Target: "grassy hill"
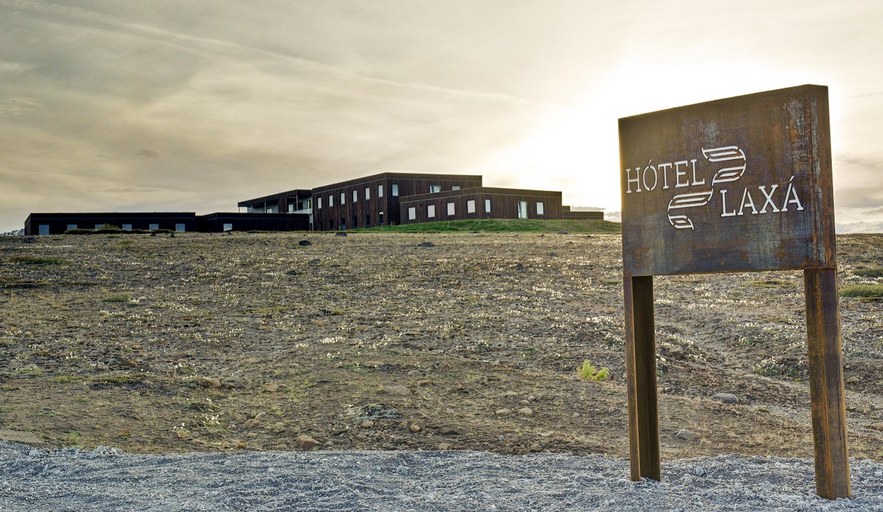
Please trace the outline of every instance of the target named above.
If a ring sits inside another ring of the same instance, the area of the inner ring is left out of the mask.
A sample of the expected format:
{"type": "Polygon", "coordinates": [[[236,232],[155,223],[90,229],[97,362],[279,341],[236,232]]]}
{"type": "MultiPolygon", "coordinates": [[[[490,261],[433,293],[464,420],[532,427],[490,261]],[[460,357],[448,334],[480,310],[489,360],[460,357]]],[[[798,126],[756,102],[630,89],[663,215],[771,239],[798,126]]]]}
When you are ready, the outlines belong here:
{"type": "Polygon", "coordinates": [[[378,227],[374,228],[349,230],[355,232],[390,232],[413,233],[436,232],[471,232],[475,231],[488,232],[553,232],[566,231],[570,233],[619,233],[621,229],[621,224],[602,220],[549,220],[527,219],[483,219],[481,220],[469,220],[447,221],[378,227]]]}

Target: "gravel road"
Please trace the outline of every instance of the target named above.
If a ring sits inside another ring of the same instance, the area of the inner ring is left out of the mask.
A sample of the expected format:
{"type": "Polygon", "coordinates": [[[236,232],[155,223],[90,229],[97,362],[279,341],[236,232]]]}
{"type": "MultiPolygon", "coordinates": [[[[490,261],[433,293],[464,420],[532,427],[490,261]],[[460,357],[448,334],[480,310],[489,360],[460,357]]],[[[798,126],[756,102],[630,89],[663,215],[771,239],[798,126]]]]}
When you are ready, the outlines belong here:
{"type": "Polygon", "coordinates": [[[883,511],[883,465],[867,460],[852,461],[853,498],[830,501],[815,496],[812,460],[732,456],[663,462],[663,482],[628,480],[628,461],[599,456],[548,454],[510,456],[478,452],[336,452],[330,451],[163,454],[159,455],[128,455],[114,448],[100,447],[93,451],[70,449],[48,451],[0,441],[0,510],[5,511],[374,511],[517,511],[522,510],[565,511],[883,511]]]}

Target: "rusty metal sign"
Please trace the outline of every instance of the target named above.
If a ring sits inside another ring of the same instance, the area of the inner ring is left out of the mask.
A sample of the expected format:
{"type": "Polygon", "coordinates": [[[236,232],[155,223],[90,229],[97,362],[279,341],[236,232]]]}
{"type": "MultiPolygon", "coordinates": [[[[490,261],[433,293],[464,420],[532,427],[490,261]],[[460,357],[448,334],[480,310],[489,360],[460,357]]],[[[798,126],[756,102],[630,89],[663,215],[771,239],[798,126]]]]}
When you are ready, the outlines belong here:
{"type": "Polygon", "coordinates": [[[827,87],[808,85],[687,106],[619,119],[624,265],[627,276],[693,273],[823,268],[835,267],[832,186],[827,87]]]}
{"type": "Polygon", "coordinates": [[[836,275],[833,197],[827,87],[808,85],[699,104],[621,119],[619,123],[621,166],[625,333],[631,478],[661,478],[653,291],[653,275],[697,273],[778,270],[804,270],[808,358],[817,494],[827,498],[848,497],[851,492],[836,275]]]}

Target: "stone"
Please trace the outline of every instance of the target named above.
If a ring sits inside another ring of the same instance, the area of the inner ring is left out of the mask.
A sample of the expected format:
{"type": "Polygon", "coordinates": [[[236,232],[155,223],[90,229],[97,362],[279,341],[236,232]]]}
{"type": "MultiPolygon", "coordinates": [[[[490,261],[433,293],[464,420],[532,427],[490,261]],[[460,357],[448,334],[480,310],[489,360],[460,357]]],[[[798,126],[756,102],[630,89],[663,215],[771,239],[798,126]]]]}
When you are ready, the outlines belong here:
{"type": "Polygon", "coordinates": [[[718,393],[711,397],[713,400],[727,404],[738,404],[739,402],[738,398],[734,395],[729,393],[718,393]]]}
{"type": "Polygon", "coordinates": [[[883,422],[877,422],[872,424],[871,425],[870,423],[869,428],[880,431],[883,431],[883,422]]]}
{"type": "Polygon", "coordinates": [[[417,424],[415,423],[410,425],[409,430],[413,433],[417,433],[421,431],[423,429],[417,424]]]}
{"type": "Polygon", "coordinates": [[[196,381],[199,386],[206,388],[214,389],[218,389],[222,387],[222,383],[218,379],[210,377],[198,377],[196,381]]]}
{"type": "Polygon", "coordinates": [[[374,421],[370,420],[364,420],[360,425],[360,427],[366,429],[371,428],[375,425],[374,421]]]}
{"type": "Polygon", "coordinates": [[[425,241],[419,244],[418,243],[418,247],[434,247],[435,245],[433,242],[429,241],[425,241]]]}
{"type": "Polygon", "coordinates": [[[302,450],[307,451],[311,450],[320,444],[320,443],[313,438],[307,435],[299,435],[295,441],[295,445],[302,450]]]}
{"type": "Polygon", "coordinates": [[[270,383],[266,385],[263,388],[265,392],[272,393],[279,391],[280,387],[277,383],[270,383]]]}
{"type": "Polygon", "coordinates": [[[533,452],[538,452],[542,451],[542,447],[541,445],[537,443],[533,443],[530,447],[530,451],[533,452]]]}
{"type": "Polygon", "coordinates": [[[449,443],[441,443],[438,445],[438,449],[441,451],[446,451],[451,449],[452,447],[453,446],[449,443]]]}
{"type": "Polygon", "coordinates": [[[675,435],[676,438],[688,441],[690,441],[700,436],[699,435],[687,429],[679,429],[675,435]]]}
{"type": "Polygon", "coordinates": [[[857,377],[851,377],[845,380],[845,384],[856,384],[860,382],[860,379],[857,377]]]}
{"type": "Polygon", "coordinates": [[[335,236],[341,237],[345,237],[348,236],[346,232],[340,231],[335,233],[335,236]]]}
{"type": "Polygon", "coordinates": [[[503,408],[495,411],[495,414],[499,416],[503,416],[512,414],[512,410],[507,408],[503,408]]]}
{"type": "Polygon", "coordinates": [[[518,414],[522,416],[532,416],[534,411],[530,408],[528,407],[524,407],[518,410],[518,414]]]}
{"type": "Polygon", "coordinates": [[[23,243],[36,243],[37,241],[38,240],[34,237],[26,237],[23,239],[23,243]]]}
{"type": "Polygon", "coordinates": [[[570,234],[565,230],[560,230],[556,233],[560,235],[565,235],[570,234]]]}
{"type": "Polygon", "coordinates": [[[400,385],[383,385],[383,391],[388,394],[394,395],[405,396],[413,394],[407,387],[400,385]]]}
{"type": "Polygon", "coordinates": [[[308,240],[302,240],[298,242],[299,247],[300,246],[311,246],[311,242],[308,240]]]}

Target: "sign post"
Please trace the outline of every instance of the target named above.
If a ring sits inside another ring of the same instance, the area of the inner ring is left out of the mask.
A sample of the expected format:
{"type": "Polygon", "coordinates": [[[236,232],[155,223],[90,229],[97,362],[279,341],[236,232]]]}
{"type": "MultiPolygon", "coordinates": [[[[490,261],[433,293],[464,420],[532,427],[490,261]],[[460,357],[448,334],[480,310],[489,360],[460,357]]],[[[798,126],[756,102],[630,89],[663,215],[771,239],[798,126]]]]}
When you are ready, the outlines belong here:
{"type": "Polygon", "coordinates": [[[806,291],[808,351],[817,494],[828,499],[850,496],[849,466],[836,275],[833,195],[827,87],[807,85],[677,108],[619,119],[621,172],[624,291],[631,479],[660,479],[660,462],[652,275],[785,270],[804,270],[806,291]]]}

